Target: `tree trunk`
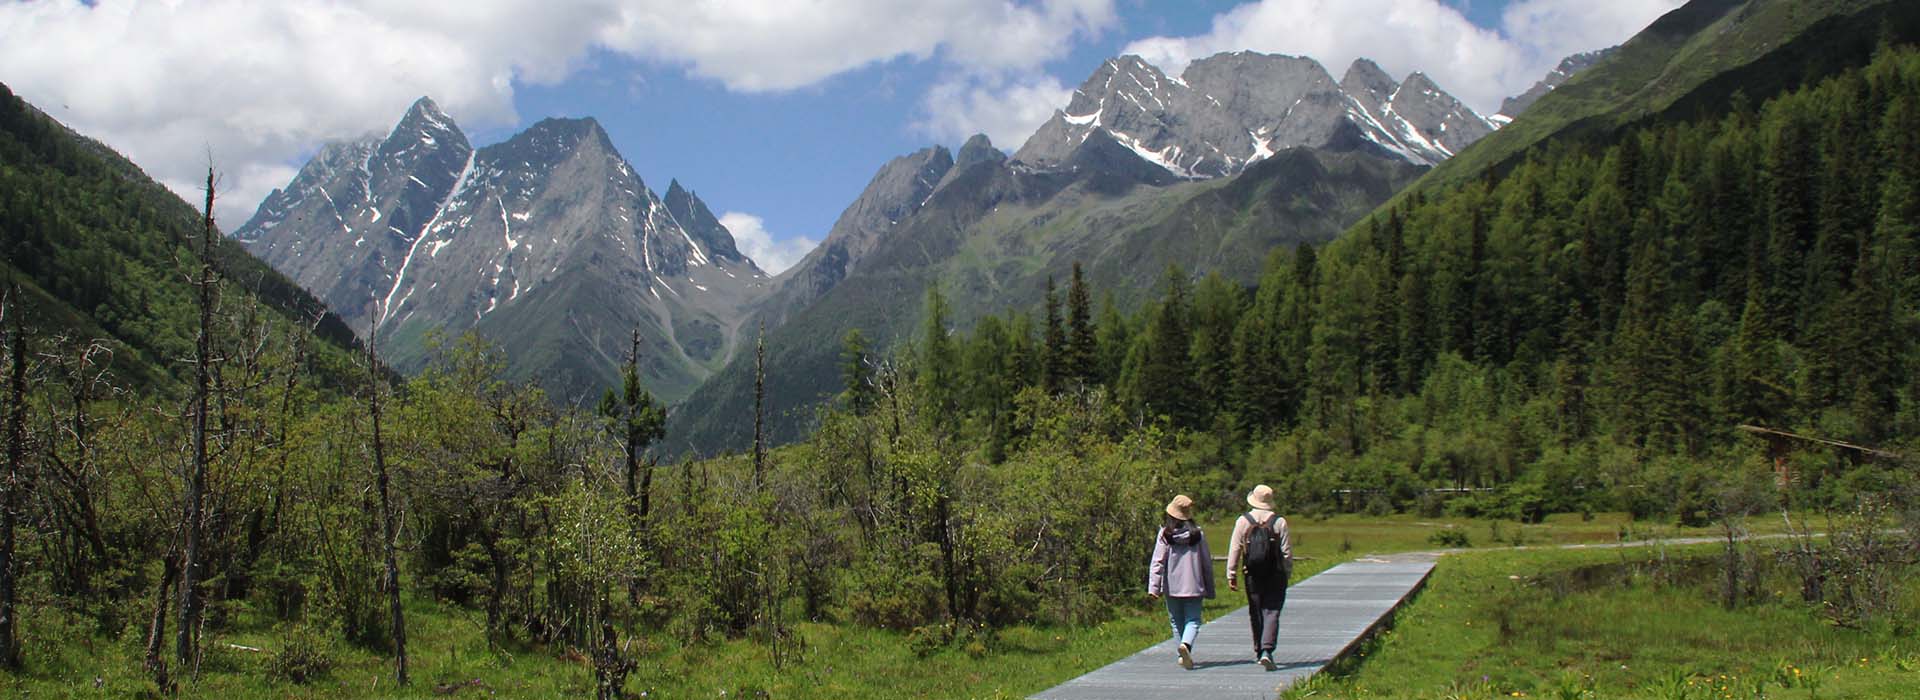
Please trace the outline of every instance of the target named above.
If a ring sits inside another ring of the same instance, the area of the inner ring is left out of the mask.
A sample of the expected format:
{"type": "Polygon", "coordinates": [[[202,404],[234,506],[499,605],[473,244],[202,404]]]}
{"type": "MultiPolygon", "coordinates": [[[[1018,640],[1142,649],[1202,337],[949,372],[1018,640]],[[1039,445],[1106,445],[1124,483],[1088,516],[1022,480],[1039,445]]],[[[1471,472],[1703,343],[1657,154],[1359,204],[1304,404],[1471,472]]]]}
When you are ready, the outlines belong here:
{"type": "Polygon", "coordinates": [[[390,477],[384,457],[380,395],[381,384],[374,331],[370,328],[367,340],[367,354],[372,435],[372,449],[377,476],[377,483],[382,519],[382,542],[385,572],[384,581],[387,592],[390,617],[390,625],[395,656],[395,677],[398,684],[404,686],[409,684],[406,630],[402,603],[400,574],[398,569],[395,548],[396,529],[395,516],[390,494],[390,477]]]}
{"type": "Polygon", "coordinates": [[[196,282],[199,308],[199,328],[196,339],[195,378],[193,405],[192,464],[187,486],[183,554],[181,565],[176,638],[176,657],[182,669],[194,668],[197,604],[196,591],[201,565],[201,525],[207,466],[207,419],[211,374],[211,343],[214,284],[213,256],[214,224],[212,209],[214,198],[214,174],[210,167],[207,180],[199,278],[196,282]]]}
{"type": "Polygon", "coordinates": [[[764,476],[765,451],[764,432],[764,403],[765,397],[764,382],[765,378],[764,357],[764,324],[761,324],[758,342],[756,346],[755,365],[754,437],[752,458],[753,476],[752,484],[756,492],[760,489],[764,476]]]}
{"type": "Polygon", "coordinates": [[[17,670],[20,666],[19,639],[17,635],[16,578],[14,570],[15,530],[19,507],[25,449],[26,373],[27,338],[17,309],[6,309],[17,295],[10,287],[5,300],[0,300],[0,323],[12,321],[11,331],[6,333],[7,349],[10,355],[6,428],[6,471],[0,486],[0,531],[0,667],[17,670]],[[14,315],[12,319],[5,318],[10,310],[14,315]]]}
{"type": "Polygon", "coordinates": [[[155,589],[153,614],[150,621],[149,632],[145,649],[144,666],[159,690],[170,695],[174,690],[169,677],[167,664],[162,652],[166,631],[169,593],[178,574],[178,569],[175,558],[170,554],[163,559],[163,574],[155,589]]]}

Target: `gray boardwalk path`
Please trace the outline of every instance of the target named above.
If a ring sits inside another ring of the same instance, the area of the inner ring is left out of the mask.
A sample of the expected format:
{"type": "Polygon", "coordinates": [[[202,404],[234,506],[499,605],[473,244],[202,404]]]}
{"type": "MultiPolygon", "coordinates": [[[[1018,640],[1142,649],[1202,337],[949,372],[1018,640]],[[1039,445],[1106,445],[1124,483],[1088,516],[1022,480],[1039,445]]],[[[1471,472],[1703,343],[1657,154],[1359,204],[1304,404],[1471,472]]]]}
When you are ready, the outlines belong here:
{"type": "MultiPolygon", "coordinates": [[[[1170,639],[1034,696],[1046,700],[1127,700],[1135,698],[1274,698],[1285,688],[1318,672],[1382,620],[1425,580],[1437,559],[1435,552],[1366,557],[1339,565],[1290,587],[1282,615],[1275,654],[1276,670],[1268,673],[1254,660],[1247,609],[1243,607],[1204,624],[1195,642],[1193,671],[1183,670],[1176,663],[1175,642],[1170,639]]],[[[1220,595],[1243,596],[1221,588],[1220,595]]]]}

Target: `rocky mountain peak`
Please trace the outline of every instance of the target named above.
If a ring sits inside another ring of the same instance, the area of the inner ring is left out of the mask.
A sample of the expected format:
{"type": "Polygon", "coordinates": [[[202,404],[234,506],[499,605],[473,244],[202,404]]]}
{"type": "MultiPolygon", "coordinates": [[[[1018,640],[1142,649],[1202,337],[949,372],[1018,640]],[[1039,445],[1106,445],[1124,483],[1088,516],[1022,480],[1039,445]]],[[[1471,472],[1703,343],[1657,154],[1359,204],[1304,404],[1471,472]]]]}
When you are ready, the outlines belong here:
{"type": "Polygon", "coordinates": [[[676,179],[672,179],[664,199],[664,204],[670,216],[697,241],[708,249],[716,260],[737,262],[750,266],[757,275],[760,270],[738,250],[731,234],[712,213],[708,207],[695,193],[682,187],[676,179]]]}
{"type": "MultiPolygon", "coordinates": [[[[1055,113],[1016,153],[1013,159],[1042,170],[1067,167],[1095,132],[1105,132],[1113,144],[1133,152],[1137,158],[1183,179],[1228,176],[1285,148],[1304,147],[1368,150],[1421,165],[1437,164],[1493,127],[1443,91],[1423,74],[1410,75],[1405,84],[1397,83],[1370,59],[1355,60],[1338,83],[1320,63],[1310,58],[1242,51],[1218,54],[1191,62],[1179,78],[1169,77],[1137,56],[1121,56],[1103,63],[1075,92],[1067,108],[1055,113]]],[[[1088,154],[1095,163],[1111,160],[1112,153],[1088,154]]]]}
{"type": "Polygon", "coordinates": [[[1576,54],[1566,57],[1549,73],[1523,93],[1506,99],[1495,117],[1497,121],[1510,121],[1543,96],[1576,75],[1616,52],[1619,46],[1576,54]]]}
{"type": "Polygon", "coordinates": [[[1370,59],[1360,58],[1351,63],[1340,83],[1341,89],[1349,95],[1367,105],[1385,104],[1400,86],[1383,69],[1370,59]]]}
{"type": "Polygon", "coordinates": [[[643,333],[649,386],[670,400],[688,391],[735,348],[735,333],[747,299],[767,278],[744,256],[704,202],[676,182],[666,203],[649,190],[594,118],[543,119],[502,142],[476,149],[431,99],[416,100],[386,138],[324,147],[284,191],[268,199],[242,231],[250,235],[249,249],[325,300],[357,329],[373,328],[390,339],[389,360],[404,372],[426,361],[419,339],[426,329],[478,332],[511,349],[520,376],[538,375],[558,396],[590,396],[618,376],[617,359],[635,327],[643,333]]]}
{"type": "Polygon", "coordinates": [[[882,166],[860,194],[841,214],[820,245],[780,276],[778,288],[760,304],[759,315],[771,328],[783,324],[788,318],[822,296],[858,267],[861,262],[898,225],[926,204],[956,165],[951,153],[945,147],[936,145],[894,158],[882,166]]]}
{"type": "Polygon", "coordinates": [[[993,145],[986,134],[974,134],[964,143],[954,161],[953,170],[960,170],[978,162],[998,162],[1006,159],[1006,155],[993,145]]]}

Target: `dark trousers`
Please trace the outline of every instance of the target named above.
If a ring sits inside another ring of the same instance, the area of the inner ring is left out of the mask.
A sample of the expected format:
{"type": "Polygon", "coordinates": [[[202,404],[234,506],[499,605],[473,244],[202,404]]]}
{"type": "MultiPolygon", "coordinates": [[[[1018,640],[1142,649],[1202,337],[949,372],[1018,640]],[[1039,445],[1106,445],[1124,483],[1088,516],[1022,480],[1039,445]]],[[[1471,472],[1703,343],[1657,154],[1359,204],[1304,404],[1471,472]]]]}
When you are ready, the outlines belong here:
{"type": "Polygon", "coordinates": [[[1285,603],[1287,583],[1283,577],[1273,576],[1267,580],[1250,576],[1246,587],[1252,636],[1256,653],[1270,653],[1275,648],[1279,618],[1285,603]]]}

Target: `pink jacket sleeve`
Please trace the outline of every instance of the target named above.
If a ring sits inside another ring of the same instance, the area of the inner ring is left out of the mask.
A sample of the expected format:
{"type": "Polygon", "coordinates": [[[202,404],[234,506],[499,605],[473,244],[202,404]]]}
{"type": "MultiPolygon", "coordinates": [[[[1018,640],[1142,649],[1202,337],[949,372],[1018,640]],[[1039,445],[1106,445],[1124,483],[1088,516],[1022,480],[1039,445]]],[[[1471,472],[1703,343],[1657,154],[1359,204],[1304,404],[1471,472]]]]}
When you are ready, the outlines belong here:
{"type": "Polygon", "coordinates": [[[1166,588],[1166,566],[1169,553],[1169,548],[1164,538],[1164,527],[1156,532],[1154,539],[1155,545],[1151,559],[1147,583],[1147,591],[1149,595],[1159,596],[1164,595],[1166,588]]]}

